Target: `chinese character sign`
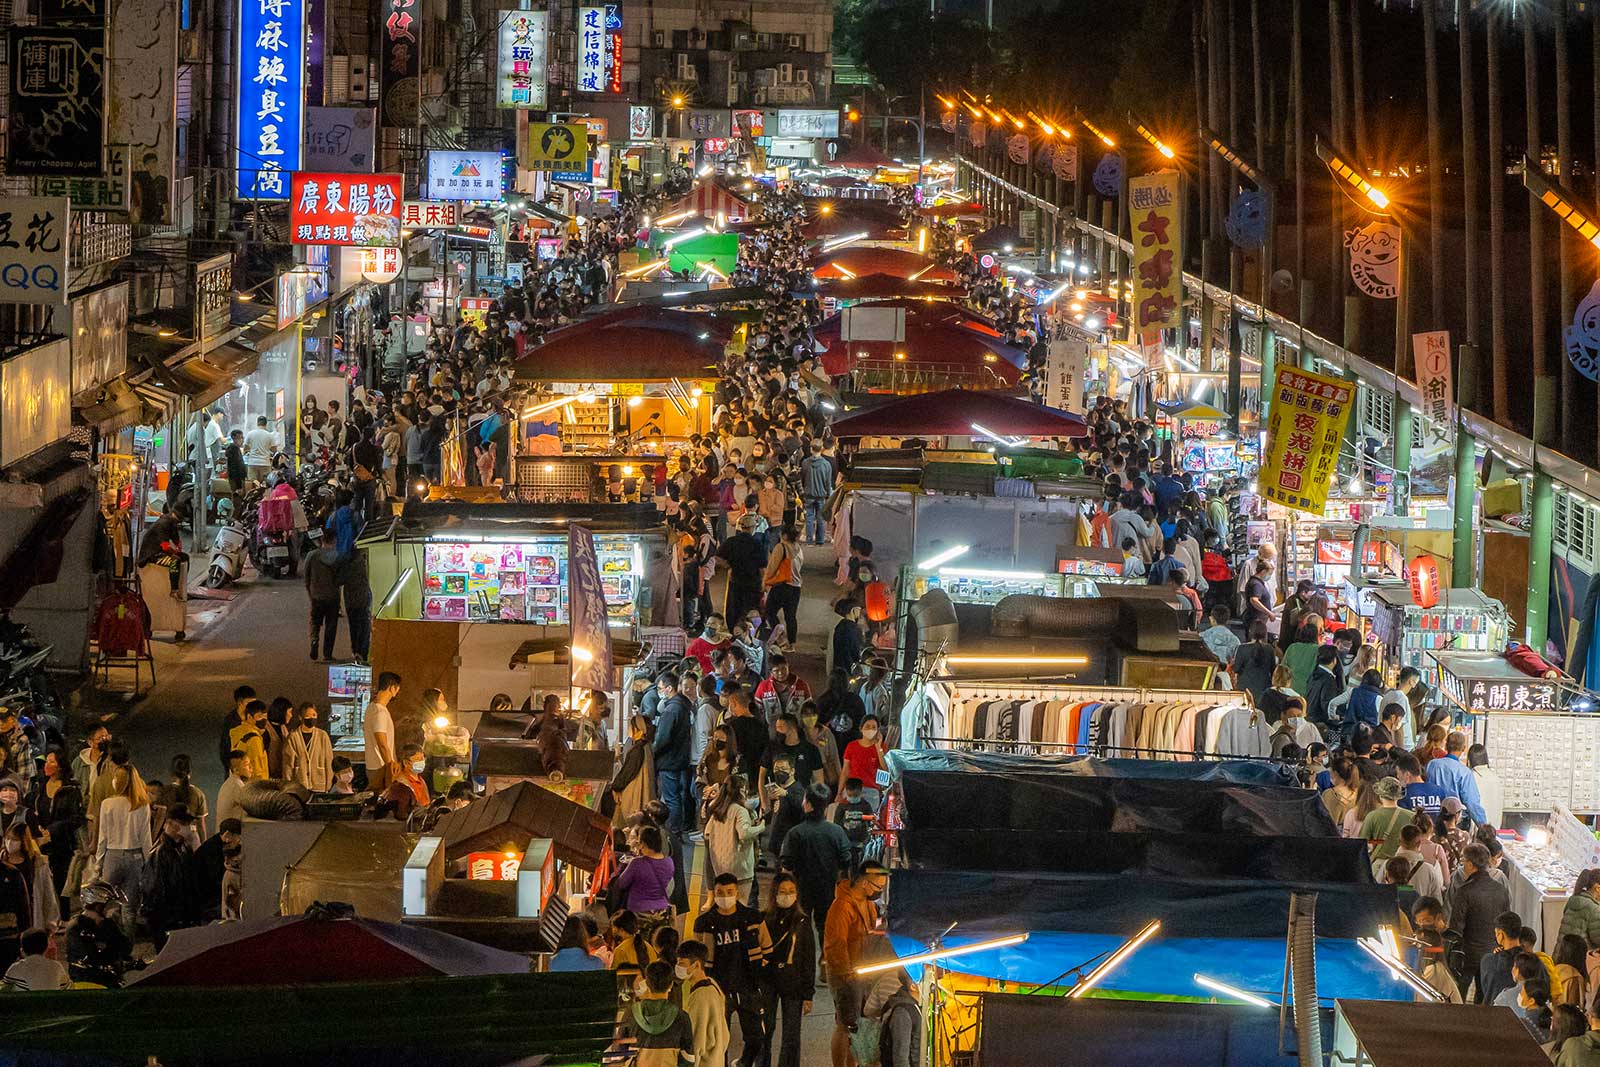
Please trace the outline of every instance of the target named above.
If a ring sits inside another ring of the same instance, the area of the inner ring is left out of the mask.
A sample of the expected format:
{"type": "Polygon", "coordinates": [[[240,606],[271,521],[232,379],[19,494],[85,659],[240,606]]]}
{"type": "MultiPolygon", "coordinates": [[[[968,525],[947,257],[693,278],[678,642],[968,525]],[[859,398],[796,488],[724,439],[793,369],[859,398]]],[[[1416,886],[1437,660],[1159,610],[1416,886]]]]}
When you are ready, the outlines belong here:
{"type": "Polygon", "coordinates": [[[608,37],[608,49],[607,53],[608,69],[608,91],[612,93],[621,93],[623,88],[622,83],[622,66],[623,40],[621,32],[611,32],[608,37]]]}
{"type": "Polygon", "coordinates": [[[529,123],[522,162],[525,169],[558,171],[587,170],[588,140],[586,129],[579,123],[556,124],[546,123],[529,123]]]}
{"type": "Polygon", "coordinates": [[[1437,445],[1442,445],[1452,440],[1453,400],[1450,340],[1448,331],[1432,331],[1412,335],[1415,369],[1428,436],[1437,445]]]}
{"type": "Polygon", "coordinates": [[[1344,242],[1350,257],[1350,272],[1355,285],[1363,294],[1379,299],[1394,299],[1398,296],[1401,279],[1401,231],[1397,225],[1374,221],[1360,228],[1345,231],[1344,242]]]}
{"type": "Polygon", "coordinates": [[[1079,413],[1083,411],[1083,379],[1089,348],[1087,339],[1075,336],[1058,338],[1050,341],[1046,362],[1046,392],[1044,398],[1045,405],[1066,412],[1079,413]]]}
{"type": "Polygon", "coordinates": [[[403,266],[403,255],[400,247],[373,247],[359,249],[359,268],[363,278],[368,281],[380,284],[388,283],[398,276],[403,266]]]}
{"type": "Polygon", "coordinates": [[[602,93],[608,84],[608,69],[607,58],[608,36],[605,30],[605,8],[601,6],[579,6],[578,12],[577,68],[578,92],[602,93]]]}
{"type": "Polygon", "coordinates": [[[402,210],[402,226],[406,228],[439,228],[456,226],[459,220],[459,205],[454,202],[405,201],[402,210]]]}
{"type": "Polygon", "coordinates": [[[1177,171],[1162,171],[1130,179],[1128,188],[1130,220],[1132,226],[1134,286],[1133,295],[1133,325],[1135,334],[1177,326],[1181,322],[1182,280],[1182,225],[1180,216],[1179,175],[1177,171]]]}
{"type": "Polygon", "coordinates": [[[9,116],[5,140],[7,173],[14,175],[101,175],[105,142],[105,30],[103,24],[95,27],[12,27],[9,32],[9,116]]]}
{"type": "Polygon", "coordinates": [[[1286,507],[1319,515],[1323,512],[1352,404],[1354,385],[1343,380],[1315,374],[1287,365],[1278,367],[1271,399],[1267,438],[1257,478],[1260,495],[1286,507]]]}
{"type": "Polygon", "coordinates": [[[383,20],[380,30],[381,125],[389,127],[411,127],[417,124],[420,107],[420,36],[422,20],[419,0],[385,0],[379,10],[383,20]]]}
{"type": "Polygon", "coordinates": [[[334,173],[294,172],[290,182],[290,227],[292,243],[303,244],[370,246],[398,246],[400,241],[402,176],[398,175],[350,175],[334,173]]]}
{"type": "Polygon", "coordinates": [[[650,140],[654,134],[654,109],[648,106],[636,106],[629,107],[629,140],[634,141],[650,140]]]}
{"type": "Polygon", "coordinates": [[[602,584],[593,535],[587,527],[572,522],[569,526],[569,604],[572,641],[571,666],[571,685],[605,692],[614,686],[612,650],[604,588],[602,584]]]}
{"type": "Polygon", "coordinates": [[[430,150],[427,155],[427,169],[424,195],[430,200],[481,201],[500,201],[504,192],[503,163],[499,152],[487,151],[430,150]]]}
{"type": "Polygon", "coordinates": [[[65,198],[2,198],[0,202],[0,303],[67,305],[68,300],[69,201],[65,198]]]}
{"type": "Polygon", "coordinates": [[[239,31],[239,83],[237,151],[238,196],[242,199],[285,199],[289,196],[288,175],[301,165],[305,79],[304,30],[304,0],[241,0],[239,31]]]}
{"type": "Polygon", "coordinates": [[[500,23],[497,77],[497,101],[500,108],[543,109],[547,101],[547,40],[548,16],[546,11],[507,10],[500,12],[500,23]]]}

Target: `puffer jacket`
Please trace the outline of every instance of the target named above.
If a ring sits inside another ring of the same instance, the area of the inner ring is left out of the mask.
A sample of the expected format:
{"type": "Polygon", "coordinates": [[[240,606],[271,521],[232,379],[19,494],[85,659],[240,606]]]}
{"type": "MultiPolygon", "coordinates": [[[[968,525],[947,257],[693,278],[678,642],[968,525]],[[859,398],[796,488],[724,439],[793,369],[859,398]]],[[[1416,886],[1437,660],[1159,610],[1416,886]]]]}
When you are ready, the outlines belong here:
{"type": "Polygon", "coordinates": [[[1600,903],[1587,893],[1579,893],[1569,898],[1564,909],[1559,933],[1562,937],[1572,934],[1583,937],[1591,949],[1600,949],[1600,903]]]}

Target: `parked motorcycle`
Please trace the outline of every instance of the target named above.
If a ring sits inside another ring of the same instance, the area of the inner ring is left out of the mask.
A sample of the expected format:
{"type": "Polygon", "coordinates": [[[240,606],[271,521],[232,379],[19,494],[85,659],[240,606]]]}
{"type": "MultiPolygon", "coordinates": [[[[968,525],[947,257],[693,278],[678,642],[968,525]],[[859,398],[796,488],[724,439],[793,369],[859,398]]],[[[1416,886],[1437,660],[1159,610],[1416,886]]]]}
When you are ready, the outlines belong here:
{"type": "Polygon", "coordinates": [[[236,518],[233,522],[218,528],[214,538],[205,584],[211,588],[222,588],[238,580],[242,575],[251,539],[250,531],[241,518],[236,518]]]}

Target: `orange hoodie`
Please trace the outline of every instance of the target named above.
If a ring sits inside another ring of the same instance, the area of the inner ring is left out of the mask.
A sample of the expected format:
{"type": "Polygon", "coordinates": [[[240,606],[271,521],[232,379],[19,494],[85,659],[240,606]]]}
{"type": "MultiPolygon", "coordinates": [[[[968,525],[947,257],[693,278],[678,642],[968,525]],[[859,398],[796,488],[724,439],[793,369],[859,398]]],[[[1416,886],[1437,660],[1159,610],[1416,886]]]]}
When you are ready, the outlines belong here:
{"type": "Polygon", "coordinates": [[[823,942],[823,956],[830,978],[842,978],[851,974],[859,962],[864,945],[875,924],[876,912],[871,902],[860,898],[853,892],[848,879],[837,882],[834,901],[827,914],[823,942]]]}

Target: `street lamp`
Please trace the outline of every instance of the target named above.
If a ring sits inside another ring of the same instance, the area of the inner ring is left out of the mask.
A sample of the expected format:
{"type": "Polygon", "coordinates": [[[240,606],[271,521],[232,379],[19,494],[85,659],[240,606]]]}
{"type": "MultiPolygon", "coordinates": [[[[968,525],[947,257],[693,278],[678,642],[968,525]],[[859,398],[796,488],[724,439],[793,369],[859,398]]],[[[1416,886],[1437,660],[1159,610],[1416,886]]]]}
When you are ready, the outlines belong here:
{"type": "Polygon", "coordinates": [[[1390,201],[1386,194],[1372,185],[1366,178],[1319,138],[1315,145],[1315,153],[1329,168],[1334,175],[1358,191],[1368,203],[1361,205],[1368,210],[1381,214],[1389,214],[1390,201]]]}
{"type": "Polygon", "coordinates": [[[1526,188],[1579,234],[1583,239],[1600,249],[1600,225],[1595,222],[1592,215],[1580,207],[1576,197],[1559,185],[1545,179],[1531,159],[1523,156],[1523,183],[1526,188]]]}
{"type": "Polygon", "coordinates": [[[1080,121],[1084,127],[1100,139],[1105,146],[1113,149],[1117,147],[1116,141],[1086,118],[1080,118],[1080,121]]]}
{"type": "Polygon", "coordinates": [[[1151,130],[1143,124],[1135,121],[1134,125],[1137,133],[1153,147],[1164,157],[1169,160],[1175,159],[1175,151],[1166,144],[1151,130]]]}

